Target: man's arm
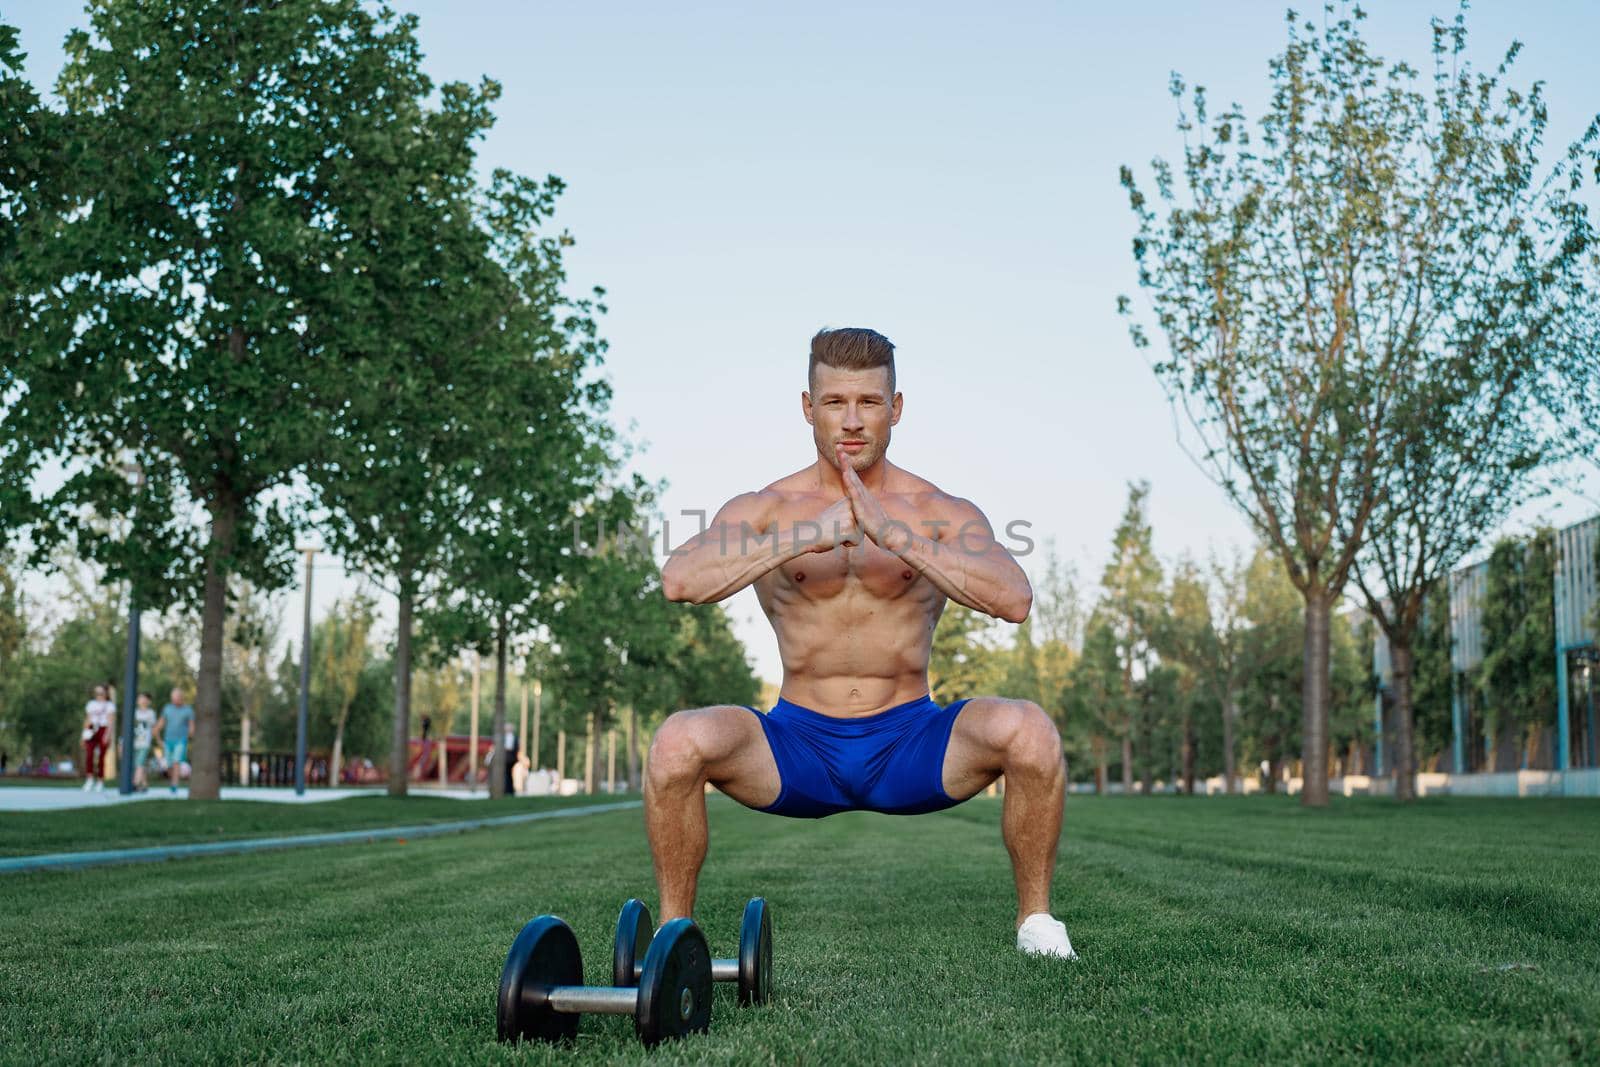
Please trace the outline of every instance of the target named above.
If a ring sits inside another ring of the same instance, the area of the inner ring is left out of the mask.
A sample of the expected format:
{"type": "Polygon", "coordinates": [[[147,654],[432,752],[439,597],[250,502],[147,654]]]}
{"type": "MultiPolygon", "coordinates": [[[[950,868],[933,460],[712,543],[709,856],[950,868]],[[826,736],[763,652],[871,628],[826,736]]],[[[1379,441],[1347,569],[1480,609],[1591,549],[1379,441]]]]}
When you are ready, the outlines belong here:
{"type": "Polygon", "coordinates": [[[839,543],[859,543],[859,533],[846,498],[826,509],[815,522],[796,522],[787,530],[778,530],[773,518],[776,496],[765,491],[743,494],[726,503],[706,529],[671,553],[662,571],[663,590],[668,600],[707,603],[720,602],[785,562],[807,553],[824,551],[839,543]]]}
{"type": "Polygon", "coordinates": [[[848,463],[841,465],[848,494],[863,530],[877,544],[903,559],[951,599],[981,612],[1016,624],[1025,620],[1031,610],[1032,588],[1024,571],[994,537],[992,527],[981,511],[969,501],[951,497],[940,517],[938,541],[919,535],[904,523],[890,520],[881,504],[871,494],[848,463]]]}

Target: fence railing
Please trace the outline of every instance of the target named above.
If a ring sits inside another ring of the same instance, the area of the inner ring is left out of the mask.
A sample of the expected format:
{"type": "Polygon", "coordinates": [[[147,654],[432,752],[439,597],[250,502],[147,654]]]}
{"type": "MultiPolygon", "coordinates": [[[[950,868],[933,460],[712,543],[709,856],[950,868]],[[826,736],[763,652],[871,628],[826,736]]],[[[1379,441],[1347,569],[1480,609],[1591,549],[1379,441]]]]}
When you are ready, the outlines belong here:
{"type": "MultiPolygon", "coordinates": [[[[237,750],[224,750],[222,754],[221,779],[224,785],[271,787],[293,786],[295,782],[295,754],[290,752],[252,751],[247,754],[237,750]]],[[[308,753],[306,764],[306,783],[308,787],[328,785],[329,758],[321,753],[308,753]]]]}

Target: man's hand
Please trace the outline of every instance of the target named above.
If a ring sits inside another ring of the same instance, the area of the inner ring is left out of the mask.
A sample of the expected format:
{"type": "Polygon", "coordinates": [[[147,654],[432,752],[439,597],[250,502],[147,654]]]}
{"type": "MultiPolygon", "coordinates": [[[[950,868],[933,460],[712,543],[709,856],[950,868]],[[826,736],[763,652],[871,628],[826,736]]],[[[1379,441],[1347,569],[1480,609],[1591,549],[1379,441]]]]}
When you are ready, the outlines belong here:
{"type": "Polygon", "coordinates": [[[910,538],[910,531],[906,524],[891,519],[882,505],[865,486],[851,464],[849,454],[841,448],[836,453],[847,496],[856,520],[863,532],[875,543],[896,555],[903,550],[910,538]]]}
{"type": "Polygon", "coordinates": [[[822,512],[815,521],[820,528],[819,540],[808,548],[809,552],[817,553],[829,551],[838,545],[859,546],[863,539],[863,533],[855,517],[850,500],[847,496],[835,502],[822,512]]]}

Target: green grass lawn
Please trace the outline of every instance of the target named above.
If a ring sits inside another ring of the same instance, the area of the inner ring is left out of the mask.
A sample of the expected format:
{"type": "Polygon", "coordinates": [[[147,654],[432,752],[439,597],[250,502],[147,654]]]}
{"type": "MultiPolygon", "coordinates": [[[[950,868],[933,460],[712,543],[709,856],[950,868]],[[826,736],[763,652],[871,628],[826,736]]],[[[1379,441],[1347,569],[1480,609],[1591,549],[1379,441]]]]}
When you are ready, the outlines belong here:
{"type": "Polygon", "coordinates": [[[522,798],[468,801],[446,797],[415,795],[404,798],[365,796],[303,804],[238,800],[200,801],[155,799],[42,812],[0,812],[0,857],[61,852],[168,845],[480,819],[555,808],[592,805],[637,798],[620,795],[522,798]]]}
{"type": "Polygon", "coordinates": [[[718,985],[711,1033],[644,1053],[627,1018],[585,1016],[575,1049],[495,1043],[494,992],[506,948],[525,919],[552,910],[575,926],[590,981],[605,982],[615,911],[632,894],[656,903],[637,809],[431,839],[0,878],[0,991],[0,1058],[8,1061],[831,1064],[856,1063],[1553,1062],[1600,1061],[1600,803],[1434,799],[1403,811],[1382,800],[1342,800],[1318,813],[1285,799],[1071,799],[1055,901],[1083,958],[1075,964],[1019,957],[1012,944],[1013,897],[993,799],[910,820],[855,813],[813,823],[784,821],[714,801],[712,847],[698,914],[717,955],[732,955],[744,898],[765,894],[775,915],[775,1002],[765,1009],[739,1010],[731,986],[718,985]]]}

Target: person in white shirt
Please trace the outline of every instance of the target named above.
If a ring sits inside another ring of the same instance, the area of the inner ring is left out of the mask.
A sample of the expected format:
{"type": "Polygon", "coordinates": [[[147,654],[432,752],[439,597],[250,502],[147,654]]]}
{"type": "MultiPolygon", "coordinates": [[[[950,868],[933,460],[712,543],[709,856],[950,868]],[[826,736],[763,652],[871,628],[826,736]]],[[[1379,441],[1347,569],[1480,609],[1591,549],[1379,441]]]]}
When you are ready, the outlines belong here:
{"type": "Polygon", "coordinates": [[[135,710],[133,767],[134,783],[136,789],[142,792],[148,789],[146,767],[153,741],[154,727],[157,716],[152,704],[153,699],[149,693],[141,692],[137,698],[137,705],[135,710]]]}
{"type": "Polygon", "coordinates": [[[85,717],[82,735],[84,746],[84,767],[85,779],[82,789],[98,791],[103,790],[104,761],[115,718],[115,706],[110,700],[107,688],[103,685],[94,687],[93,698],[85,705],[85,717]]]}

